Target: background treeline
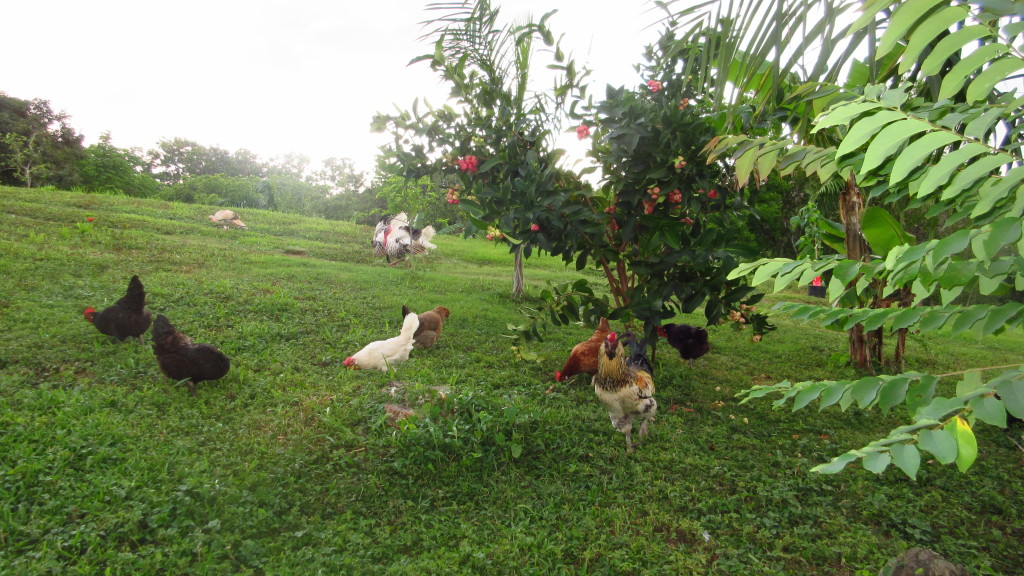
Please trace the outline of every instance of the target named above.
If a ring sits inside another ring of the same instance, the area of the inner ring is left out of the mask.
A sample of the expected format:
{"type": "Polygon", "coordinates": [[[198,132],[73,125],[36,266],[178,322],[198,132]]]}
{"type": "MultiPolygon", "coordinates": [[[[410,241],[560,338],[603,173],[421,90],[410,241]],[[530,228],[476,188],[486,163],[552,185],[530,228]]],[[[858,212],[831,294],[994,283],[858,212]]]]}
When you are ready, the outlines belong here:
{"type": "MultiPolygon", "coordinates": [[[[372,225],[381,214],[403,210],[419,215],[421,224],[431,223],[440,230],[457,229],[464,216],[459,207],[445,201],[450,182],[443,173],[409,182],[381,155],[372,177],[358,171],[348,158],[327,158],[314,167],[307,156],[290,154],[265,160],[247,149],[231,151],[182,138],[161,140],[151,149],[116,147],[109,133],[103,133],[96,144],[84,145],[84,136],[74,129],[66,112],[55,112],[47,99],[22,100],[0,92],[0,184],[32,188],[42,187],[242,208],[258,208],[372,225]]],[[[798,185],[773,180],[759,190],[744,230],[738,231],[755,251],[765,255],[795,255],[803,229],[793,218],[806,203],[809,194],[798,185]]]]}

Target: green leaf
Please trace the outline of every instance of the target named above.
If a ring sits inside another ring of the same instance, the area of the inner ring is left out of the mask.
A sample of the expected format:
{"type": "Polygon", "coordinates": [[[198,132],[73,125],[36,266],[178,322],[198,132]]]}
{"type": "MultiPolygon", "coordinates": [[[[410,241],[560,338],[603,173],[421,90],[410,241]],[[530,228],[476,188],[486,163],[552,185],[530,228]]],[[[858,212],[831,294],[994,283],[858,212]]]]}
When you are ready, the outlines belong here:
{"type": "Polygon", "coordinates": [[[868,147],[864,160],[860,169],[861,173],[870,172],[889,158],[891,154],[895,151],[914,135],[932,129],[931,125],[923,121],[912,118],[907,118],[890,124],[881,130],[868,147]]]}
{"type": "Polygon", "coordinates": [[[958,254],[967,248],[973,231],[969,229],[962,229],[942,239],[936,244],[932,253],[933,258],[936,265],[953,255],[958,254]]]}
{"type": "Polygon", "coordinates": [[[906,377],[894,377],[885,383],[881,388],[879,392],[879,406],[882,412],[886,412],[891,408],[903,402],[906,397],[910,379],[906,377]]]}
{"type": "Polygon", "coordinates": [[[867,111],[877,109],[881,107],[879,103],[864,101],[854,101],[839,104],[831,108],[819,116],[811,132],[812,134],[817,132],[822,129],[837,125],[845,125],[852,119],[867,111]]]}
{"type": "Polygon", "coordinates": [[[956,23],[963,21],[969,15],[969,8],[965,5],[957,5],[948,7],[937,11],[915,29],[911,35],[901,60],[898,70],[898,74],[904,74],[916,64],[920,55],[925,48],[935,44],[936,38],[945,32],[956,23]]]}
{"type": "Polygon", "coordinates": [[[962,380],[956,384],[956,396],[964,396],[974,391],[983,386],[982,375],[980,370],[972,370],[964,373],[962,380]]]}
{"type": "Polygon", "coordinates": [[[995,308],[990,311],[984,321],[982,332],[982,336],[991,335],[1007,325],[1010,319],[1015,318],[1020,315],[1024,308],[1024,304],[1011,302],[995,308]]]}
{"type": "Polygon", "coordinates": [[[518,458],[521,456],[523,449],[523,445],[518,443],[510,443],[510,450],[512,458],[518,458]]]}
{"type": "Polygon", "coordinates": [[[919,407],[913,414],[914,420],[943,420],[948,416],[963,409],[964,405],[964,401],[957,398],[947,398],[939,396],[934,398],[927,405],[919,407]]]}
{"type": "Polygon", "coordinates": [[[920,71],[923,76],[932,76],[937,74],[954,53],[959,51],[972,42],[991,34],[990,30],[986,25],[977,24],[968,26],[954,32],[937,43],[922,65],[920,71]]]}
{"type": "Polygon", "coordinates": [[[807,406],[812,401],[820,395],[822,391],[829,387],[829,383],[825,382],[817,382],[801,390],[796,396],[793,402],[792,412],[795,412],[807,406]]]}
{"type": "Polygon", "coordinates": [[[936,430],[922,430],[919,434],[918,438],[920,447],[934,455],[941,464],[948,464],[953,462],[957,457],[957,440],[955,436],[946,429],[941,428],[936,430]]]}
{"type": "Polygon", "coordinates": [[[931,9],[946,0],[908,0],[898,6],[889,19],[888,26],[881,39],[879,40],[875,58],[879,60],[890,52],[905,36],[910,29],[915,26],[922,17],[926,15],[931,9]]]}
{"type": "Polygon", "coordinates": [[[987,146],[974,142],[969,142],[962,147],[946,155],[934,166],[928,170],[915,194],[919,197],[925,197],[931,194],[940,186],[949,182],[950,177],[956,169],[976,156],[990,151],[987,146]]]}
{"type": "Polygon", "coordinates": [[[1010,217],[1002,219],[982,228],[981,233],[974,237],[971,242],[973,252],[978,259],[989,260],[995,257],[999,250],[1006,246],[1017,242],[1022,233],[1022,222],[1017,218],[1010,217]]]}
{"type": "Polygon", "coordinates": [[[1024,61],[1012,54],[993,61],[988,67],[978,74],[968,87],[967,94],[967,102],[972,103],[986,99],[992,92],[996,84],[1004,80],[1011,74],[1024,67],[1024,61]]]}
{"type": "Polygon", "coordinates": [[[927,134],[916,140],[900,153],[894,163],[889,179],[890,187],[902,181],[914,170],[920,167],[923,160],[939,148],[960,140],[960,136],[954,132],[936,131],[927,134]]]}
{"type": "Polygon", "coordinates": [[[1006,411],[1011,415],[1018,418],[1024,419],[1024,380],[1019,378],[1001,383],[997,386],[996,390],[1005,407],[1006,411]]]}
{"type": "Polygon", "coordinates": [[[858,403],[861,408],[867,408],[874,400],[881,385],[881,379],[877,377],[867,377],[856,382],[851,389],[851,396],[858,403]]]}
{"type": "Polygon", "coordinates": [[[812,472],[824,474],[835,474],[841,471],[850,463],[856,460],[859,456],[851,451],[846,453],[831,460],[829,463],[816,466],[811,469],[812,472]]]}
{"type": "Polygon", "coordinates": [[[1010,48],[1000,43],[985,44],[965,56],[950,69],[943,77],[938,96],[939,101],[950,98],[958,93],[974,71],[988,62],[1008,52],[1010,48]]]}
{"type": "Polygon", "coordinates": [[[958,315],[954,315],[954,319],[950,329],[953,335],[969,330],[979,321],[986,316],[992,307],[989,305],[976,305],[961,310],[958,315]]]}
{"type": "Polygon", "coordinates": [[[914,240],[903,229],[901,225],[886,210],[876,206],[870,206],[864,212],[861,219],[862,231],[873,252],[883,258],[896,246],[908,243],[914,240]]]}
{"type": "Polygon", "coordinates": [[[977,441],[968,423],[962,418],[958,416],[949,423],[945,428],[949,430],[956,440],[957,449],[956,462],[958,469],[962,472],[966,472],[977,458],[977,441]]]}
{"type": "Polygon", "coordinates": [[[1007,154],[996,154],[975,160],[958,173],[948,185],[943,188],[941,200],[947,200],[958,195],[973,184],[979,179],[1013,162],[1014,158],[1007,154]]]}
{"type": "Polygon", "coordinates": [[[978,419],[988,424],[1002,428],[1006,428],[1007,424],[1007,413],[1002,400],[993,396],[981,396],[971,399],[968,403],[968,407],[972,410],[972,414],[978,419]]]}
{"type": "Polygon", "coordinates": [[[764,282],[770,278],[784,265],[793,261],[786,259],[774,259],[768,261],[756,271],[751,281],[751,285],[756,286],[764,282]]]}
{"type": "Polygon", "coordinates": [[[888,467],[892,460],[890,454],[883,452],[870,452],[863,457],[862,463],[865,469],[876,474],[881,474],[888,467]]]}
{"type": "Polygon", "coordinates": [[[864,118],[855,123],[841,142],[836,152],[836,159],[849,154],[860,148],[864,144],[885,125],[906,117],[905,113],[889,110],[882,110],[872,115],[864,118]]]}
{"type": "Polygon", "coordinates": [[[914,444],[896,444],[890,447],[890,452],[893,458],[894,464],[912,479],[916,480],[916,475],[920,466],[920,453],[914,444]]]}
{"type": "Polygon", "coordinates": [[[835,404],[842,398],[847,388],[848,382],[836,382],[828,384],[829,385],[821,396],[819,402],[819,412],[826,408],[835,404]]]}

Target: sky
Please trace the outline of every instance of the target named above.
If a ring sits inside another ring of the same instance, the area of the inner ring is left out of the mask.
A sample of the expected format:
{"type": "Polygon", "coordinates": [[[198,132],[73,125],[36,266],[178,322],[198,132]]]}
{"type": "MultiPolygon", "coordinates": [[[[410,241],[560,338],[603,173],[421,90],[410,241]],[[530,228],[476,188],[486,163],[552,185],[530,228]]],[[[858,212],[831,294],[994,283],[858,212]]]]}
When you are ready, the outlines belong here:
{"type": "MultiPolygon", "coordinates": [[[[4,62],[0,78],[0,90],[13,98],[49,100],[52,109],[70,114],[70,125],[92,145],[107,131],[116,147],[149,150],[160,141],[179,137],[232,152],[245,148],[266,160],[292,153],[308,156],[314,165],[329,157],[351,158],[358,171],[372,173],[379,147],[390,142],[391,135],[370,132],[373,114],[410,108],[417,97],[440,105],[449,91],[426,62],[408,66],[413,57],[432,52],[421,23],[431,17],[426,0],[181,0],[172,3],[131,0],[36,0],[9,3],[3,8],[6,24],[0,42],[4,62]]],[[[660,15],[647,0],[492,0],[506,18],[518,20],[558,9],[548,24],[577,61],[592,68],[591,93],[600,98],[606,85],[635,85],[641,82],[632,66],[641,61],[644,46],[656,40],[660,15]]],[[[574,159],[582,158],[584,146],[568,135],[558,141],[574,159]]]]}

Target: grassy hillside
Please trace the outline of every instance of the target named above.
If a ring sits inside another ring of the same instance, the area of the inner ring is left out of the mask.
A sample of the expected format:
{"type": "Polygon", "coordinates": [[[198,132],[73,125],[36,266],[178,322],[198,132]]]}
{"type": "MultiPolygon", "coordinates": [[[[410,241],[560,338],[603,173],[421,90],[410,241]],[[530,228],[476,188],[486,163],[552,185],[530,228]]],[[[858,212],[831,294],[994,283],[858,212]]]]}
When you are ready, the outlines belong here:
{"type": "MultiPolygon", "coordinates": [[[[648,440],[630,457],[586,380],[578,379],[545,393],[571,346],[591,334],[584,328],[558,328],[543,342],[526,345],[530,362],[515,355],[505,325],[522,320],[510,299],[511,257],[488,242],[439,236],[437,252],[417,260],[414,269],[390,268],[371,256],[368,227],[252,210],[242,213],[249,231],[221,230],[204,219],[214,208],[106,196],[1,188],[0,207],[0,574],[344,574],[838,574],[871,573],[909,546],[928,546],[977,574],[1020,574],[1024,558],[1024,455],[1003,431],[978,425],[981,458],[967,474],[936,464],[923,465],[917,483],[892,470],[879,477],[858,468],[824,478],[807,470],[902,423],[905,414],[771,410],[770,401],[739,405],[733,395],[755,383],[852,376],[843,365],[844,335],[776,317],[780,329],[759,343],[727,327],[712,329],[713,351],[692,369],[663,353],[656,362],[660,412],[648,440]],[[223,381],[200,384],[195,398],[160,373],[148,343],[110,341],[81,318],[85,306],[104,307],[120,298],[132,273],[141,275],[149,304],[197,341],[214,344],[231,357],[232,369],[223,381]],[[453,311],[438,346],[414,354],[395,374],[345,370],[340,362],[367,342],[397,334],[403,303],[418,312],[442,303],[453,311]],[[392,426],[386,406],[414,407],[421,417],[392,426]]],[[[1019,361],[1024,337],[1018,332],[989,339],[921,337],[908,342],[909,369],[938,372],[1019,361]]],[[[576,276],[554,259],[532,259],[525,265],[529,290],[576,276]]]]}

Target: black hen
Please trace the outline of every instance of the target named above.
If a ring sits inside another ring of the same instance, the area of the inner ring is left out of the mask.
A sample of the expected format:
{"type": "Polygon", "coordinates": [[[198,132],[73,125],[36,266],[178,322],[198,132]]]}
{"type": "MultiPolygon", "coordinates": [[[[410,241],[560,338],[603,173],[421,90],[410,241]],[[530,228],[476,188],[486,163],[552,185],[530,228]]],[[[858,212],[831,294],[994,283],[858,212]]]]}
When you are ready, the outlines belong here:
{"type": "Polygon", "coordinates": [[[134,274],[130,281],[125,295],[110,307],[98,312],[93,307],[86,308],[84,312],[85,319],[93,324],[102,333],[116,338],[122,341],[130,337],[136,337],[142,342],[142,336],[150,327],[152,321],[150,312],[145,309],[145,293],[143,285],[138,276],[134,274]]]}
{"type": "Polygon", "coordinates": [[[676,324],[670,323],[659,327],[658,332],[660,336],[667,338],[669,345],[676,349],[683,360],[688,360],[691,366],[695,360],[708,352],[710,348],[708,333],[705,329],[685,324],[676,324]]]}
{"type": "Polygon", "coordinates": [[[153,350],[162,372],[174,380],[187,380],[186,385],[193,396],[196,392],[195,383],[202,381],[217,380],[227,374],[230,366],[229,358],[214,347],[207,344],[196,344],[187,336],[178,331],[163,314],[158,314],[153,326],[153,350]]]}

